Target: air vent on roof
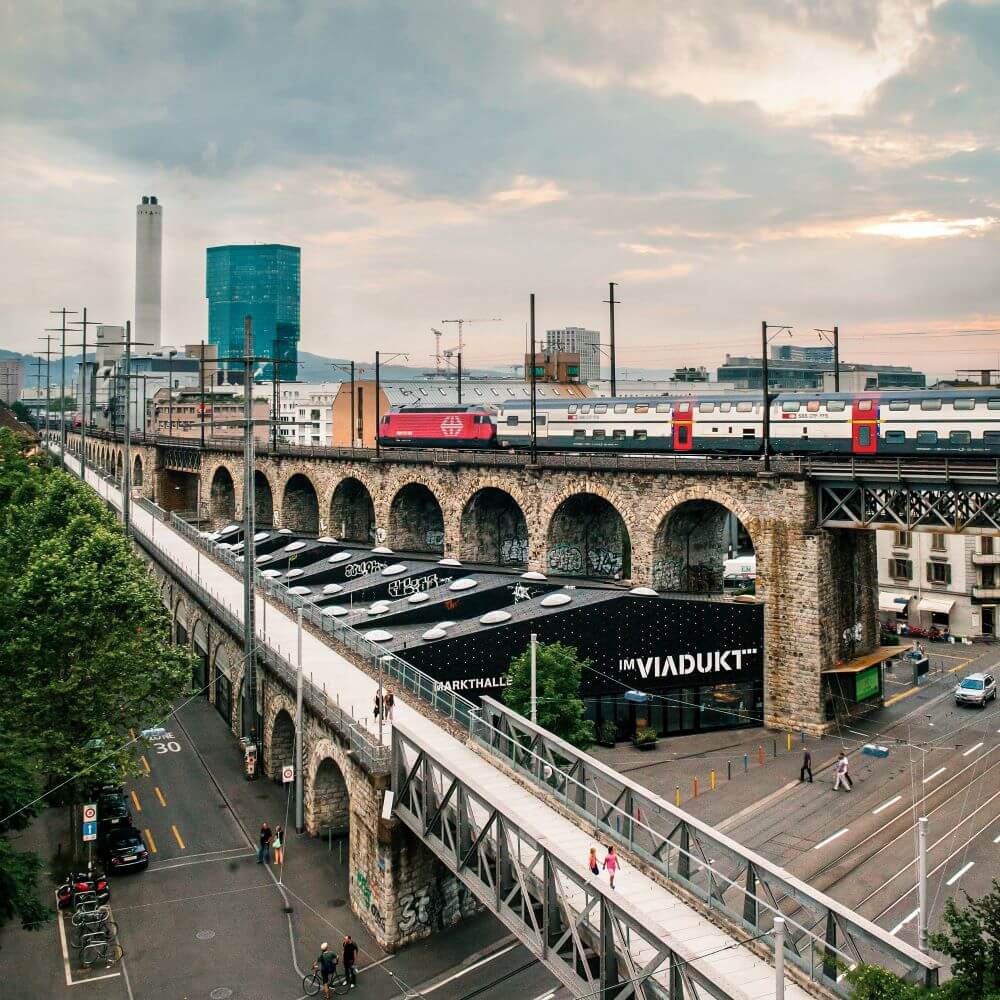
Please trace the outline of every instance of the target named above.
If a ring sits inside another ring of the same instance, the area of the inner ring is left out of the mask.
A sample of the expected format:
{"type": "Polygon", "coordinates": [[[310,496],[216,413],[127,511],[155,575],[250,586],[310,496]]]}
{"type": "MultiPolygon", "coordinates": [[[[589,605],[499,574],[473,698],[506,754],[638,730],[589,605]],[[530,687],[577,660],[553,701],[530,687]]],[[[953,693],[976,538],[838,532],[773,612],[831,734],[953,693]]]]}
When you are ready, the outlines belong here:
{"type": "Polygon", "coordinates": [[[543,581],[547,579],[545,575],[537,571],[529,571],[521,574],[521,578],[524,579],[538,581],[543,581]]]}
{"type": "Polygon", "coordinates": [[[447,557],[440,560],[438,560],[438,565],[445,566],[458,567],[462,565],[459,560],[451,557],[447,557]]]}
{"type": "Polygon", "coordinates": [[[454,591],[464,591],[469,590],[477,586],[478,582],[472,578],[467,577],[455,581],[450,584],[449,590],[454,591]]]}
{"type": "Polygon", "coordinates": [[[631,588],[630,593],[635,595],[646,596],[658,596],[657,591],[651,588],[642,586],[631,588]]]}
{"type": "Polygon", "coordinates": [[[540,603],[544,607],[553,607],[565,605],[570,603],[572,599],[569,594],[561,593],[554,593],[543,598],[540,603]]]}
{"type": "Polygon", "coordinates": [[[308,595],[312,592],[309,587],[300,585],[290,588],[289,593],[298,596],[304,596],[308,595]]]}
{"type": "Polygon", "coordinates": [[[342,591],[343,587],[336,583],[328,583],[323,588],[323,595],[330,595],[338,593],[342,591]]]}
{"type": "Polygon", "coordinates": [[[419,592],[411,595],[407,598],[409,604],[419,604],[428,601],[429,597],[426,592],[419,592]]]}
{"type": "Polygon", "coordinates": [[[393,639],[393,634],[387,631],[378,629],[367,632],[364,637],[370,641],[378,643],[379,642],[386,642],[393,639]]]}
{"type": "Polygon", "coordinates": [[[381,572],[381,575],[386,576],[395,576],[400,574],[406,572],[407,568],[405,564],[394,564],[384,568],[381,572]]]}
{"type": "Polygon", "coordinates": [[[371,552],[374,554],[392,554],[393,550],[387,547],[383,546],[379,546],[372,548],[371,552]]]}
{"type": "Polygon", "coordinates": [[[323,608],[322,613],[327,616],[340,617],[350,614],[347,608],[340,606],[333,605],[323,608]]]}
{"type": "Polygon", "coordinates": [[[352,558],[352,553],[347,551],[342,551],[337,553],[336,553],[329,557],[328,562],[336,564],[335,563],[343,562],[352,558]]]}
{"type": "Polygon", "coordinates": [[[479,618],[480,624],[488,625],[497,624],[511,620],[511,613],[501,610],[495,610],[485,614],[479,618]]]}

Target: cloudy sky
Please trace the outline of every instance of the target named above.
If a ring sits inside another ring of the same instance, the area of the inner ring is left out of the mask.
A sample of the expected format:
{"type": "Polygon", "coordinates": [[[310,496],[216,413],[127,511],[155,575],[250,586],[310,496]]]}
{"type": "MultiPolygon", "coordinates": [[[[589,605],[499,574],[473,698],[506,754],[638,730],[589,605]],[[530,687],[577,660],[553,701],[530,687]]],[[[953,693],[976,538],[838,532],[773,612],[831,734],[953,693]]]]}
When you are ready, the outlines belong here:
{"type": "Polygon", "coordinates": [[[466,0],[278,2],[274,0],[9,0],[0,13],[0,347],[32,351],[53,307],[88,308],[102,322],[123,322],[133,311],[134,206],[142,193],[157,193],[164,207],[164,337],[179,344],[205,337],[204,247],[229,242],[286,242],[302,246],[302,347],[362,359],[380,347],[425,365],[433,351],[432,326],[453,317],[502,317],[503,322],[470,327],[466,357],[478,365],[514,363],[523,346],[529,292],[536,292],[538,329],[574,323],[606,329],[607,280],[619,280],[619,366],[709,365],[758,348],[760,319],[792,324],[800,343],[817,343],[813,328],[840,324],[845,359],[909,363],[937,372],[1000,362],[1000,4],[976,0],[466,0]]]}

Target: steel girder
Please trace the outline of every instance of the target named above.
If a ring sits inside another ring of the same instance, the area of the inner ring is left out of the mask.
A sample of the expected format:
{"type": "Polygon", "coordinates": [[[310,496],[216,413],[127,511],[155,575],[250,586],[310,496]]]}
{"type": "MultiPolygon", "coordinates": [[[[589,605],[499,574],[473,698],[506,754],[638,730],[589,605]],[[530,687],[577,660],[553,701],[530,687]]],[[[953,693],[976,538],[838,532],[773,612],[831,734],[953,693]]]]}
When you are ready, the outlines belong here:
{"type": "Polygon", "coordinates": [[[481,712],[472,730],[473,740],[544,792],[577,814],[669,880],[701,900],[704,907],[735,927],[762,936],[757,944],[770,949],[774,916],[786,917],[786,959],[826,989],[847,997],[849,986],[837,980],[844,967],[863,962],[880,965],[915,983],[937,983],[939,963],[781,868],[526,719],[496,700],[483,696],[481,712]]]}
{"type": "Polygon", "coordinates": [[[496,917],[575,994],[610,1000],[625,1000],[632,997],[654,1000],[730,1000],[735,993],[709,978],[694,962],[701,956],[689,955],[668,943],[651,922],[619,899],[600,881],[584,876],[577,865],[567,864],[543,842],[528,834],[511,814],[463,781],[411,737],[393,727],[392,768],[395,814],[496,917]]]}
{"type": "Polygon", "coordinates": [[[960,486],[918,487],[904,483],[875,485],[863,483],[821,484],[817,485],[819,526],[833,528],[869,528],[890,527],[902,530],[914,530],[980,533],[1000,532],[1000,482],[992,487],[973,488],[960,486]]]}
{"type": "Polygon", "coordinates": [[[196,472],[200,470],[201,455],[198,446],[190,447],[170,445],[160,449],[165,467],[175,471],[196,472]]]}

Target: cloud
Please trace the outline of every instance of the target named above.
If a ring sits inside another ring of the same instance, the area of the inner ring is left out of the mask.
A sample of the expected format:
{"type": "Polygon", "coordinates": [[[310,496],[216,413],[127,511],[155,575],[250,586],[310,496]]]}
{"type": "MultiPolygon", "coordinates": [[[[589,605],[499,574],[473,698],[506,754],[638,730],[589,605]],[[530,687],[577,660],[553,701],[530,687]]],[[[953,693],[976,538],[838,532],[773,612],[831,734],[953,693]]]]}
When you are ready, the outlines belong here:
{"type": "Polygon", "coordinates": [[[621,282],[632,282],[641,283],[671,280],[689,275],[692,270],[692,265],[684,263],[679,263],[657,268],[628,268],[618,273],[618,277],[621,282]]]}
{"type": "Polygon", "coordinates": [[[529,208],[563,200],[569,197],[569,192],[551,180],[543,180],[524,175],[518,175],[514,179],[511,187],[492,193],[491,198],[496,203],[517,208],[529,208]]]}

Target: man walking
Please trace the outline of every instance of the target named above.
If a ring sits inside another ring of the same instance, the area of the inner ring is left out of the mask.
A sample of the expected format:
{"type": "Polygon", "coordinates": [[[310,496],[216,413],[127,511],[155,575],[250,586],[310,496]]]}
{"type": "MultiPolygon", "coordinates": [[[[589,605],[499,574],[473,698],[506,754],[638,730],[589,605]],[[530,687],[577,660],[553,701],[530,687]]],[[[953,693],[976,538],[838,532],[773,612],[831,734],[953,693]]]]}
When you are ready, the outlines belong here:
{"type": "Polygon", "coordinates": [[[273,832],[266,820],[260,828],[257,860],[257,864],[270,863],[270,847],[273,837],[273,832]]]}
{"type": "Polygon", "coordinates": [[[811,765],[811,753],[807,748],[804,752],[802,766],[800,770],[800,782],[804,782],[806,779],[806,774],[808,774],[808,781],[813,784],[813,777],[811,765]]]}
{"type": "Polygon", "coordinates": [[[345,981],[349,984],[349,989],[355,989],[357,982],[356,970],[355,968],[358,949],[350,935],[346,935],[343,944],[343,957],[345,981]]]}
{"type": "Polygon", "coordinates": [[[835,792],[843,784],[847,791],[850,792],[853,786],[848,772],[849,766],[847,757],[845,752],[841,751],[836,764],[836,775],[834,787],[835,792]]]}

